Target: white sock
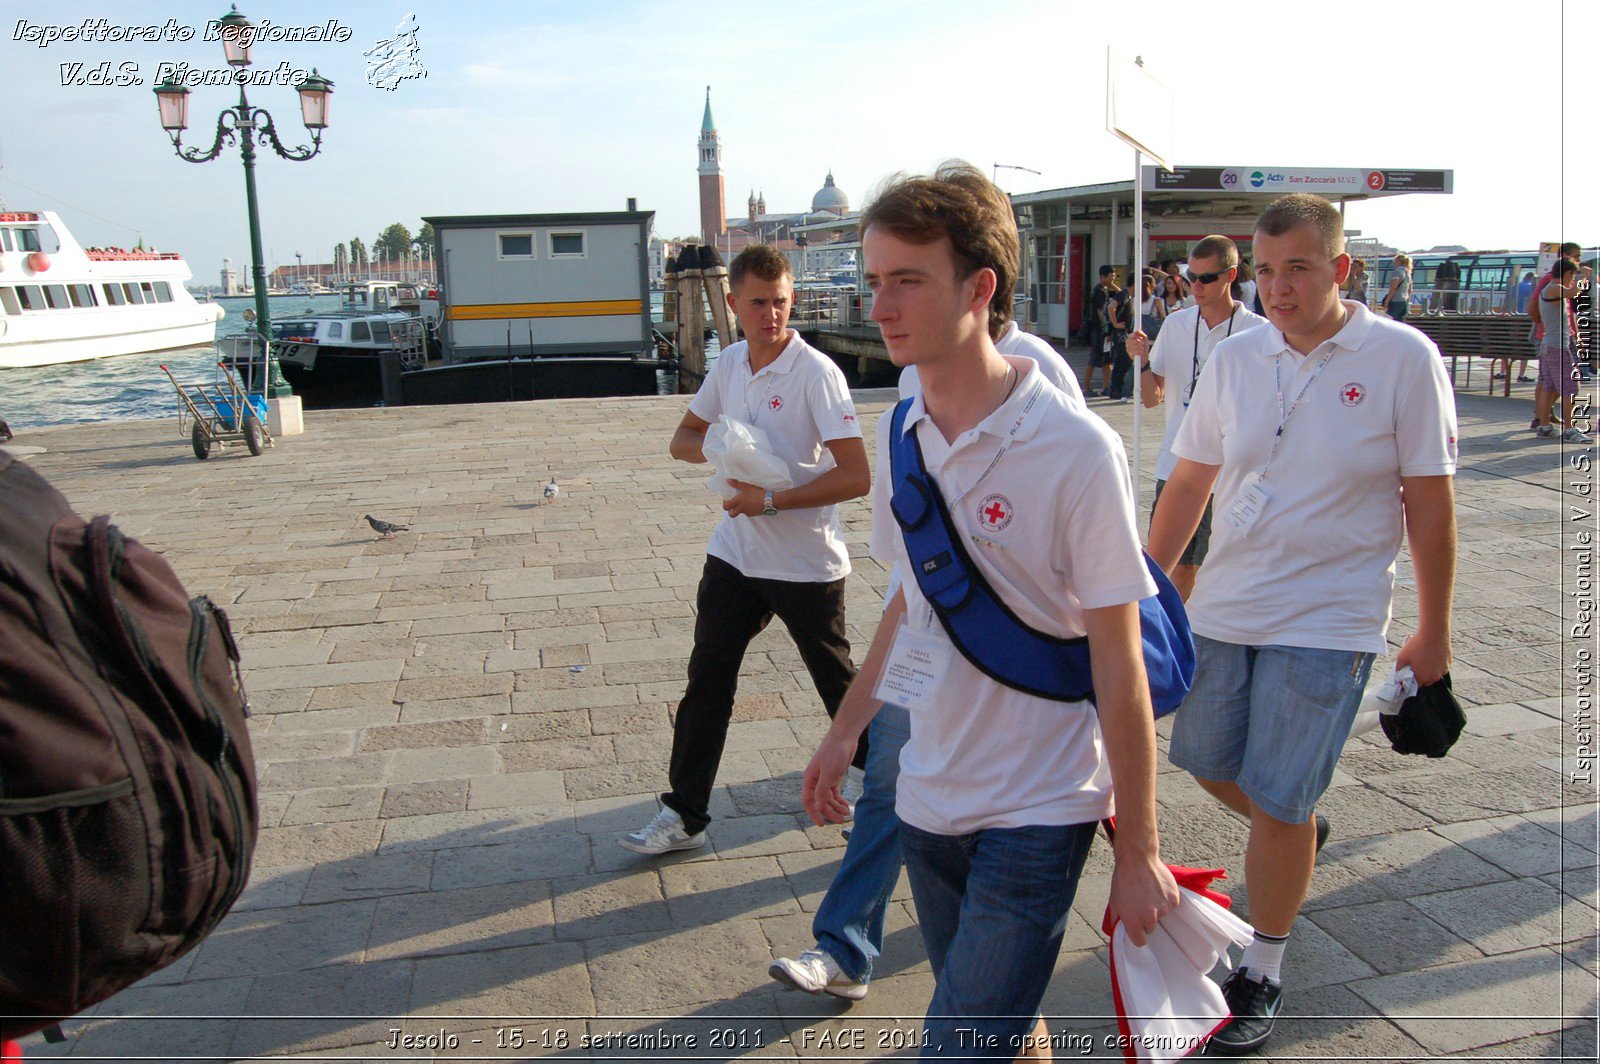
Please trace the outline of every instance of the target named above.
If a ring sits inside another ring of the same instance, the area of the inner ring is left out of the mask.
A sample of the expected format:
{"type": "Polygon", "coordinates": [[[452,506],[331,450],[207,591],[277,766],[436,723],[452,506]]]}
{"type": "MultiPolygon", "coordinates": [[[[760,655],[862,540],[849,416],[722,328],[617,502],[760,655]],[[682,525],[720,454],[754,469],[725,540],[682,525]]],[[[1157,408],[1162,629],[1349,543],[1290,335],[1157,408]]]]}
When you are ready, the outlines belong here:
{"type": "Polygon", "coordinates": [[[1262,978],[1275,985],[1281,985],[1281,963],[1288,939],[1287,935],[1281,937],[1269,936],[1257,931],[1245,950],[1240,962],[1240,968],[1248,968],[1252,976],[1262,978]]]}

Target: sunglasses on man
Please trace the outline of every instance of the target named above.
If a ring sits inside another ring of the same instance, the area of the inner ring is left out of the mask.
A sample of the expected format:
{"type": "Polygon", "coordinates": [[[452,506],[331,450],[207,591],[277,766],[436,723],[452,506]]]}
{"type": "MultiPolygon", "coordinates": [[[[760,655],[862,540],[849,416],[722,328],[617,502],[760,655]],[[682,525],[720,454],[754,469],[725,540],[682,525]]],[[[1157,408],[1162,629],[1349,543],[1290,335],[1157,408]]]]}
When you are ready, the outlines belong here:
{"type": "Polygon", "coordinates": [[[1192,270],[1186,270],[1185,275],[1189,282],[1193,283],[1208,284],[1214,283],[1235,267],[1230,267],[1220,271],[1201,273],[1196,273],[1192,270]]]}

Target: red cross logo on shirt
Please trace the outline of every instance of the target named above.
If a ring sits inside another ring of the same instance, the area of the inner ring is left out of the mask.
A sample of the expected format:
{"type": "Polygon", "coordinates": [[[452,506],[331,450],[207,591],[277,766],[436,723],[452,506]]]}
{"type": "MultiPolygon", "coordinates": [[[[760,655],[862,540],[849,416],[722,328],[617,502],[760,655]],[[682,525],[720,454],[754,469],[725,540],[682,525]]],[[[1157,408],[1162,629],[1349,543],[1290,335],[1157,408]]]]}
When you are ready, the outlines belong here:
{"type": "Polygon", "coordinates": [[[1361,383],[1351,382],[1343,386],[1340,392],[1340,399],[1343,404],[1350,407],[1358,406],[1366,396],[1366,389],[1361,383]]]}
{"type": "Polygon", "coordinates": [[[768,405],[771,410],[776,412],[782,409],[783,402],[780,396],[774,396],[769,400],[768,405]]]}
{"type": "Polygon", "coordinates": [[[978,508],[979,523],[987,530],[996,532],[1004,529],[1011,521],[1014,515],[1014,509],[1009,499],[999,494],[992,494],[983,499],[978,508]]]}

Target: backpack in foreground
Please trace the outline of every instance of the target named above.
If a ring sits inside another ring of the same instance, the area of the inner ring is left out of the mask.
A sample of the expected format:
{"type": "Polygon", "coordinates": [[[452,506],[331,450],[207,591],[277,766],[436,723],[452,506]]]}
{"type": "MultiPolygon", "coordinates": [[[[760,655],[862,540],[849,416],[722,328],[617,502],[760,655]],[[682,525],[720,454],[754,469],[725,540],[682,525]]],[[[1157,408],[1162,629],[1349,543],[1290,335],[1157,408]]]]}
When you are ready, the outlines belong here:
{"type": "Polygon", "coordinates": [[[254,771],[237,649],[225,615],[205,597],[190,599],[166,559],[124,536],[104,515],[86,523],[51,485],[28,466],[0,452],[0,874],[5,904],[0,926],[0,1038],[17,1038],[71,1016],[180,957],[203,938],[230,908],[245,886],[258,827],[254,771]]]}

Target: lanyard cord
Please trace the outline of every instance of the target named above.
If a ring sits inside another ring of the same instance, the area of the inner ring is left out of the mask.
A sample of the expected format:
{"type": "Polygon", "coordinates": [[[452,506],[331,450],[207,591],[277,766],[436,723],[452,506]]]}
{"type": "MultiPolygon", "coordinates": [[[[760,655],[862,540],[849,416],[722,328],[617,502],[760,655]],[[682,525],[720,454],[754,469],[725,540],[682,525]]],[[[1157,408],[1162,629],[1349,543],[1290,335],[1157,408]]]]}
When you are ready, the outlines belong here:
{"type": "MultiPolygon", "coordinates": [[[[1191,378],[1188,387],[1185,402],[1186,407],[1191,400],[1197,383],[1200,368],[1198,362],[1198,343],[1203,313],[1197,305],[1192,358],[1191,378]]],[[[1230,312],[1227,331],[1224,338],[1230,337],[1240,304],[1234,303],[1230,312]]],[[[1211,327],[1208,326],[1208,334],[1211,327]]]]}
{"type": "Polygon", "coordinates": [[[1330,342],[1329,349],[1295,398],[1293,403],[1285,413],[1283,409],[1283,386],[1281,376],[1282,354],[1281,350],[1276,356],[1275,365],[1275,388],[1277,408],[1281,413],[1281,420],[1274,437],[1272,448],[1257,478],[1258,482],[1263,481],[1272,462],[1279,450],[1287,425],[1306,394],[1310,391],[1316,380],[1338,347],[1330,342]]]}
{"type": "Polygon", "coordinates": [[[999,463],[1004,454],[1014,440],[1044,389],[1035,382],[1031,382],[1032,391],[1026,403],[1015,419],[1008,434],[983,472],[965,489],[950,498],[947,505],[951,511],[985,479],[999,463]]]}

